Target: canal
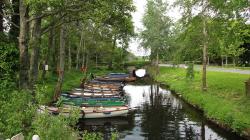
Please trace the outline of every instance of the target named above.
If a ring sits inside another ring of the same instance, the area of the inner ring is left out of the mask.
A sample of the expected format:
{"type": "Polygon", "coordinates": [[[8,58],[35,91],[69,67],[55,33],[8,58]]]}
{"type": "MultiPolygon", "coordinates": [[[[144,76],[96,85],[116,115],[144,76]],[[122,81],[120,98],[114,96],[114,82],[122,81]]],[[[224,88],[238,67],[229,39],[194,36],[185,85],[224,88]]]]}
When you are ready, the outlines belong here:
{"type": "Polygon", "coordinates": [[[124,91],[127,95],[129,99],[129,103],[130,107],[134,109],[129,115],[128,117],[108,118],[102,119],[93,119],[81,120],[78,125],[79,129],[82,131],[87,130],[93,132],[100,132],[104,134],[104,139],[109,139],[112,132],[119,132],[120,139],[129,140],[165,140],[163,139],[170,140],[238,140],[243,139],[238,136],[232,133],[227,132],[211,124],[204,119],[202,113],[190,106],[174,95],[170,90],[163,88],[156,84],[129,84],[124,87],[124,91]]]}

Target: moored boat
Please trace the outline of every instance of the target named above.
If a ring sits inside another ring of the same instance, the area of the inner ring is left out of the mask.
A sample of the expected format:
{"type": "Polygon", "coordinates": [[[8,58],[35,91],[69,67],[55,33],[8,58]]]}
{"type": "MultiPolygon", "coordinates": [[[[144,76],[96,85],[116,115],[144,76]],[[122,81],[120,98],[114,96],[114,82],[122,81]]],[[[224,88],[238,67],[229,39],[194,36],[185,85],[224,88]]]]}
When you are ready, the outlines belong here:
{"type": "MultiPolygon", "coordinates": [[[[123,116],[127,116],[129,110],[128,106],[114,106],[110,107],[81,107],[81,112],[79,115],[80,117],[85,118],[101,118],[114,117],[123,116]]],[[[73,107],[68,105],[64,105],[63,107],[44,107],[40,110],[43,110],[43,113],[46,109],[49,113],[57,115],[60,114],[66,116],[70,116],[73,107]]]]}
{"type": "Polygon", "coordinates": [[[72,99],[63,99],[62,102],[63,104],[68,105],[79,106],[92,107],[105,106],[103,107],[118,106],[122,106],[126,105],[126,102],[122,100],[112,100],[114,101],[110,100],[112,101],[108,100],[84,100],[81,98],[74,98],[72,99]]]}
{"type": "Polygon", "coordinates": [[[87,97],[108,97],[119,96],[123,93],[119,92],[71,92],[70,94],[78,96],[87,97]]]}
{"type": "Polygon", "coordinates": [[[96,78],[95,80],[107,82],[131,82],[136,80],[136,77],[134,77],[128,74],[122,73],[111,73],[107,75],[108,76],[96,78]]]}
{"type": "Polygon", "coordinates": [[[122,110],[117,110],[107,111],[109,110],[98,112],[90,112],[86,113],[83,115],[85,119],[86,118],[101,118],[114,117],[123,116],[127,116],[127,115],[129,111],[128,109],[124,109],[122,110]]]}

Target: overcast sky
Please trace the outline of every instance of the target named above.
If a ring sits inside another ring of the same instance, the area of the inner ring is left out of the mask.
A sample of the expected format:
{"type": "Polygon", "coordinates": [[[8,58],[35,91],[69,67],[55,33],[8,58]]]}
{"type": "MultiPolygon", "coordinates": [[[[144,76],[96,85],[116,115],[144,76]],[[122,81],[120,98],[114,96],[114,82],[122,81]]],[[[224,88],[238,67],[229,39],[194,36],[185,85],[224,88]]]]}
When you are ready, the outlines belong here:
{"type": "MultiPolygon", "coordinates": [[[[138,33],[140,29],[144,28],[143,27],[142,20],[144,12],[145,12],[146,0],[133,0],[134,4],[136,7],[136,11],[133,13],[132,14],[134,26],[135,28],[135,32],[138,33]]],[[[134,39],[130,42],[129,47],[129,51],[138,56],[144,56],[149,54],[149,52],[144,50],[144,49],[140,47],[140,43],[139,43],[138,39],[134,39]]]]}
{"type": "MultiPolygon", "coordinates": [[[[146,2],[146,0],[133,0],[135,7],[136,5],[136,10],[133,14],[132,12],[133,21],[136,33],[140,33],[138,32],[143,29],[143,26],[142,19],[145,12],[146,2]]],[[[129,47],[129,51],[133,53],[138,56],[142,56],[149,55],[150,51],[147,51],[140,47],[140,43],[138,39],[135,39],[131,41],[129,47]]],[[[175,21],[179,19],[181,15],[179,9],[180,8],[171,8],[173,9],[168,9],[167,13],[170,18],[175,21]]],[[[168,0],[168,4],[171,5],[176,0],[168,0]]]]}

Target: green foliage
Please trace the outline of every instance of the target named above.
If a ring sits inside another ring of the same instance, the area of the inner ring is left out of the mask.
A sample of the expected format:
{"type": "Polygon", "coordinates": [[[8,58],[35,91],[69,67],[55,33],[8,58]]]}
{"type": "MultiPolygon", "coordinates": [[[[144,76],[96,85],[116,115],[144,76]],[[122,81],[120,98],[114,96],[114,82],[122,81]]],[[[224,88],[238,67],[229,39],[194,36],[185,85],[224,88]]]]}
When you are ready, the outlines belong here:
{"type": "Polygon", "coordinates": [[[18,69],[18,50],[15,44],[15,43],[8,42],[8,39],[0,33],[0,54],[0,79],[1,83],[0,85],[0,89],[13,88],[16,86],[16,79],[17,81],[16,73],[18,69]]]}
{"type": "Polygon", "coordinates": [[[186,78],[190,80],[193,80],[194,78],[194,64],[193,63],[189,63],[188,66],[187,70],[186,71],[186,78]]]}
{"type": "Polygon", "coordinates": [[[246,17],[241,16],[242,11],[245,11],[244,8],[248,7],[248,0],[230,1],[206,0],[196,0],[192,1],[188,0],[177,0],[176,5],[180,6],[184,10],[182,17],[177,23],[174,28],[179,29],[174,35],[174,42],[170,48],[174,60],[177,55],[178,60],[185,61],[189,60],[194,61],[201,61],[202,57],[202,46],[206,40],[207,41],[208,49],[208,54],[209,58],[212,62],[216,62],[220,64],[220,60],[222,56],[232,57],[233,61],[237,62],[238,57],[243,54],[245,50],[241,46],[244,42],[246,43],[248,41],[243,41],[245,37],[244,38],[244,34],[248,30],[245,21],[246,17]],[[208,37],[206,38],[203,37],[203,25],[199,24],[206,19],[206,26],[208,37]],[[198,14],[194,7],[198,7],[202,9],[198,14]],[[197,13],[196,15],[192,13],[197,13]]]}
{"type": "Polygon", "coordinates": [[[44,85],[46,86],[42,85],[36,85],[35,88],[35,98],[38,104],[41,105],[46,104],[51,101],[51,96],[49,96],[48,90],[48,86],[44,85]]]}
{"type": "MultiPolygon", "coordinates": [[[[83,134],[83,140],[103,140],[103,134],[99,132],[89,132],[85,130],[83,134]]],[[[112,132],[111,135],[110,140],[118,140],[119,139],[119,135],[118,132],[112,132]]]]}
{"type": "Polygon", "coordinates": [[[7,91],[1,91],[0,104],[0,136],[4,138],[9,138],[16,134],[21,132],[25,133],[29,131],[33,116],[35,115],[35,111],[36,109],[32,104],[32,98],[30,93],[29,92],[21,91],[11,91],[13,92],[7,91]]]}
{"type": "Polygon", "coordinates": [[[92,133],[85,131],[84,130],[83,136],[83,140],[102,140],[103,138],[103,134],[99,133],[92,133]]]}
{"type": "Polygon", "coordinates": [[[165,3],[161,0],[148,0],[147,3],[146,11],[143,17],[143,24],[145,28],[140,34],[140,38],[142,39],[142,44],[141,42],[142,47],[146,48],[151,50],[151,60],[156,60],[158,55],[162,58],[165,54],[167,52],[170,40],[170,33],[171,35],[170,29],[171,23],[172,25],[170,18],[165,14],[166,10],[166,7],[167,3],[165,3]]]}
{"type": "Polygon", "coordinates": [[[70,125],[75,125],[76,122],[74,121],[78,119],[78,117],[74,116],[70,116],[69,118],[65,118],[65,117],[60,115],[58,116],[51,116],[50,114],[46,113],[43,114],[39,114],[35,117],[31,127],[32,127],[32,132],[29,133],[30,137],[31,136],[35,134],[39,135],[40,139],[57,140],[75,140],[78,138],[78,134],[77,131],[70,127],[70,125]]]}
{"type": "Polygon", "coordinates": [[[112,132],[111,135],[111,140],[118,140],[119,138],[119,133],[117,132],[112,132]]]}
{"type": "Polygon", "coordinates": [[[58,107],[62,106],[62,104],[64,99],[63,98],[65,97],[59,97],[59,99],[57,100],[55,105],[58,107]]]}
{"type": "Polygon", "coordinates": [[[137,68],[141,68],[150,64],[150,61],[131,61],[133,62],[128,62],[124,64],[127,66],[135,66],[137,68]]]}
{"type": "Polygon", "coordinates": [[[209,90],[205,93],[202,92],[200,88],[201,75],[197,75],[191,82],[187,82],[184,78],[186,73],[184,69],[175,68],[171,68],[161,67],[160,72],[162,74],[155,78],[157,81],[167,83],[170,87],[170,88],[176,91],[182,95],[182,97],[190,103],[199,107],[204,110],[205,115],[210,119],[230,127],[236,132],[241,133],[245,133],[249,134],[250,122],[250,109],[249,98],[246,98],[245,94],[244,85],[244,81],[250,77],[248,75],[240,74],[229,73],[217,72],[207,72],[207,79],[209,90]]]}

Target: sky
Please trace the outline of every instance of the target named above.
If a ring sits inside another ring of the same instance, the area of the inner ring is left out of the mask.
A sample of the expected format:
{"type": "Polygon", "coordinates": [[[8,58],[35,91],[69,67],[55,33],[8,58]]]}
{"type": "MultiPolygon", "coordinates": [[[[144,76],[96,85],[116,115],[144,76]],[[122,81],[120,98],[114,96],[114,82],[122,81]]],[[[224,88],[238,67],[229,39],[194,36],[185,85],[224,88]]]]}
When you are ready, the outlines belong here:
{"type": "MultiPolygon", "coordinates": [[[[146,0],[133,0],[133,2],[136,8],[136,11],[132,13],[132,18],[135,29],[135,32],[138,33],[143,29],[143,26],[142,19],[145,12],[146,2],[146,0]]],[[[146,56],[150,54],[150,50],[144,50],[141,46],[140,48],[140,43],[139,39],[132,39],[129,44],[129,49],[127,50],[138,56],[146,56]]],[[[179,19],[181,16],[181,11],[180,13],[179,8],[170,8],[172,9],[168,9],[167,15],[173,20],[175,21],[179,19]]],[[[171,5],[176,0],[167,0],[168,4],[171,5]]]]}
{"type": "MultiPolygon", "coordinates": [[[[135,29],[136,34],[137,33],[142,29],[143,29],[143,25],[142,20],[144,13],[145,12],[146,0],[133,0],[133,2],[136,7],[136,11],[132,13],[132,18],[135,29]]],[[[149,55],[150,52],[145,50],[144,49],[140,47],[140,43],[138,39],[132,39],[130,42],[129,47],[129,51],[136,55],[137,56],[144,56],[149,55]]]]}

